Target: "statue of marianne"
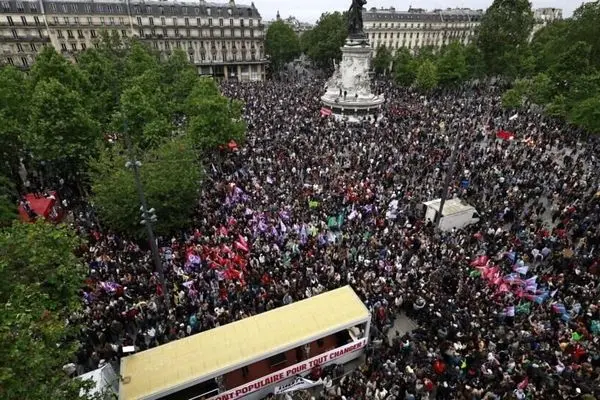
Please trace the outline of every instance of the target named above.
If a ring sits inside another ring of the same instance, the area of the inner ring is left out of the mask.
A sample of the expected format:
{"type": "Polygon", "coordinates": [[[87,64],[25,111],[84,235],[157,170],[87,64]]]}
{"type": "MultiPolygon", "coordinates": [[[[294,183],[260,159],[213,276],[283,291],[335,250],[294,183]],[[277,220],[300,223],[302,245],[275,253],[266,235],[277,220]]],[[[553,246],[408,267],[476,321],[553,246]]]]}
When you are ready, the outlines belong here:
{"type": "Polygon", "coordinates": [[[362,12],[363,7],[368,2],[365,0],[352,0],[352,3],[349,9],[348,14],[348,32],[350,38],[364,38],[365,36],[363,29],[363,25],[362,12]]]}

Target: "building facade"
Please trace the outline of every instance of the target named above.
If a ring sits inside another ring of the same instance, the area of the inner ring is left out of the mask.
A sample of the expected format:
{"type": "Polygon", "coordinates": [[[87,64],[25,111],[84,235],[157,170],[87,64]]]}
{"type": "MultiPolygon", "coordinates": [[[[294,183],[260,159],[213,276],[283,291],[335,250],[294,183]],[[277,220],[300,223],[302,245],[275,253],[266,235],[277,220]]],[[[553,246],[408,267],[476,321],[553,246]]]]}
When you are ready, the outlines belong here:
{"type": "Polygon", "coordinates": [[[265,33],[271,24],[276,21],[282,21],[293,29],[295,33],[299,36],[303,33],[313,28],[314,25],[304,22],[299,21],[296,17],[292,16],[288,16],[286,19],[282,19],[278,10],[277,15],[275,20],[267,21],[264,23],[265,27],[265,33]]]}
{"type": "Polygon", "coordinates": [[[196,65],[200,74],[214,76],[221,79],[260,80],[265,79],[264,27],[259,13],[254,4],[248,5],[235,4],[233,0],[225,4],[216,4],[203,1],[188,2],[128,0],[101,0],[97,2],[89,0],[0,0],[0,63],[27,68],[33,63],[37,54],[43,46],[51,45],[66,57],[76,62],[78,53],[97,45],[102,31],[124,38],[138,38],[163,54],[168,56],[175,47],[185,50],[191,62],[196,65]]]}
{"type": "Polygon", "coordinates": [[[535,20],[531,35],[531,40],[535,34],[535,33],[547,25],[555,21],[562,20],[562,16],[563,10],[559,8],[539,8],[534,10],[534,20],[535,20]]]}
{"type": "Polygon", "coordinates": [[[383,9],[372,8],[363,12],[364,29],[372,47],[376,49],[381,46],[386,46],[395,54],[397,49],[406,48],[412,51],[421,47],[432,46],[437,48],[455,41],[459,41],[464,44],[468,44],[472,39],[483,15],[483,10],[459,9],[454,9],[427,11],[412,8],[407,11],[397,11],[393,8],[383,9]]]}

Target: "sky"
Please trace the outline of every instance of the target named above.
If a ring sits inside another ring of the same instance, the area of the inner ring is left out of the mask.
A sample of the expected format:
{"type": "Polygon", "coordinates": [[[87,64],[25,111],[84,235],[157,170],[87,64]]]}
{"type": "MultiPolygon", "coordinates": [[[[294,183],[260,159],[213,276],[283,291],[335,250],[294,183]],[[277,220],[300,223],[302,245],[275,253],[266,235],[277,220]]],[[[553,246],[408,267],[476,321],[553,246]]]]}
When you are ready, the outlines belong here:
{"type": "MultiPolygon", "coordinates": [[[[265,22],[274,19],[278,9],[282,18],[286,18],[291,15],[303,22],[316,22],[322,13],[328,11],[342,11],[347,9],[351,3],[351,0],[254,0],[255,5],[265,22]]],[[[429,10],[462,7],[476,9],[485,9],[491,4],[493,0],[423,0],[419,1],[379,0],[367,0],[366,9],[373,7],[384,8],[394,7],[399,11],[408,9],[411,5],[415,8],[423,8],[429,10]]],[[[532,4],[533,8],[549,7],[562,8],[564,17],[571,16],[573,10],[581,5],[581,0],[534,0],[532,4]]],[[[249,4],[252,0],[242,0],[249,4]]]]}

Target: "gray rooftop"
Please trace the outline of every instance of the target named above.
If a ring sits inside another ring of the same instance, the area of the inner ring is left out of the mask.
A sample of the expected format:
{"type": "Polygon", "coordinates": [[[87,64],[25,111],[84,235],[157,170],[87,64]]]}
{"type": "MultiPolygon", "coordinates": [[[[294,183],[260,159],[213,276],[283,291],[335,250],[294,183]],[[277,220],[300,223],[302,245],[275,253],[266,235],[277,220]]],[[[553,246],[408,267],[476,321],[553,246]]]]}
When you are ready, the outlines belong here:
{"type": "Polygon", "coordinates": [[[428,11],[418,9],[414,9],[406,11],[397,11],[393,8],[383,9],[372,8],[368,10],[363,10],[363,19],[366,21],[402,21],[411,22],[409,21],[419,22],[423,21],[428,22],[444,22],[467,21],[479,21],[483,15],[483,10],[461,9],[452,9],[428,11]]]}
{"type": "MultiPolygon", "coordinates": [[[[156,1],[130,0],[129,4],[131,8],[132,15],[173,16],[189,15],[190,17],[207,16],[210,9],[210,16],[218,18],[237,17],[260,18],[260,14],[254,5],[237,4],[233,2],[227,3],[213,3],[201,1],[156,1]]],[[[103,0],[99,1],[79,0],[42,0],[46,14],[65,14],[80,15],[84,14],[121,15],[127,14],[127,0],[103,0]]],[[[2,0],[0,6],[0,14],[10,14],[27,13],[36,14],[41,13],[38,1],[27,0],[23,1],[9,0],[2,0]]]]}

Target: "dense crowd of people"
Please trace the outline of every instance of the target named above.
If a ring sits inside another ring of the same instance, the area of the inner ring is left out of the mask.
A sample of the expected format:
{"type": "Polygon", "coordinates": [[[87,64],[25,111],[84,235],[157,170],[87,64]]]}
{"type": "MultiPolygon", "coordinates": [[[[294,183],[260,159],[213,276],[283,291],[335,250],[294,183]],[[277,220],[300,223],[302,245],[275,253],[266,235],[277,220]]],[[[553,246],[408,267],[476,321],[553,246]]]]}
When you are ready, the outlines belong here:
{"type": "Polygon", "coordinates": [[[78,317],[87,325],[77,363],[80,373],[119,358],[125,345],[140,351],[350,284],[372,312],[376,345],[368,350],[365,366],[325,387],[319,396],[332,399],[600,399],[600,299],[598,253],[600,237],[599,141],[531,110],[512,117],[500,108],[500,91],[492,86],[469,88],[426,96],[382,82],[375,87],[388,99],[381,120],[348,123],[319,115],[323,82],[269,82],[224,84],[224,94],[246,102],[247,139],[236,151],[223,151],[210,161],[191,231],[158,239],[168,283],[163,293],[148,250],[120,236],[99,230],[81,214],[80,225],[92,237],[86,255],[90,272],[83,298],[85,309],[78,317]],[[476,224],[442,233],[424,218],[422,203],[440,197],[455,140],[457,161],[447,194],[475,206],[482,218],[476,224]],[[415,320],[419,329],[384,340],[400,312],[415,320]],[[514,133],[514,140],[497,139],[499,129],[514,133]]]}

